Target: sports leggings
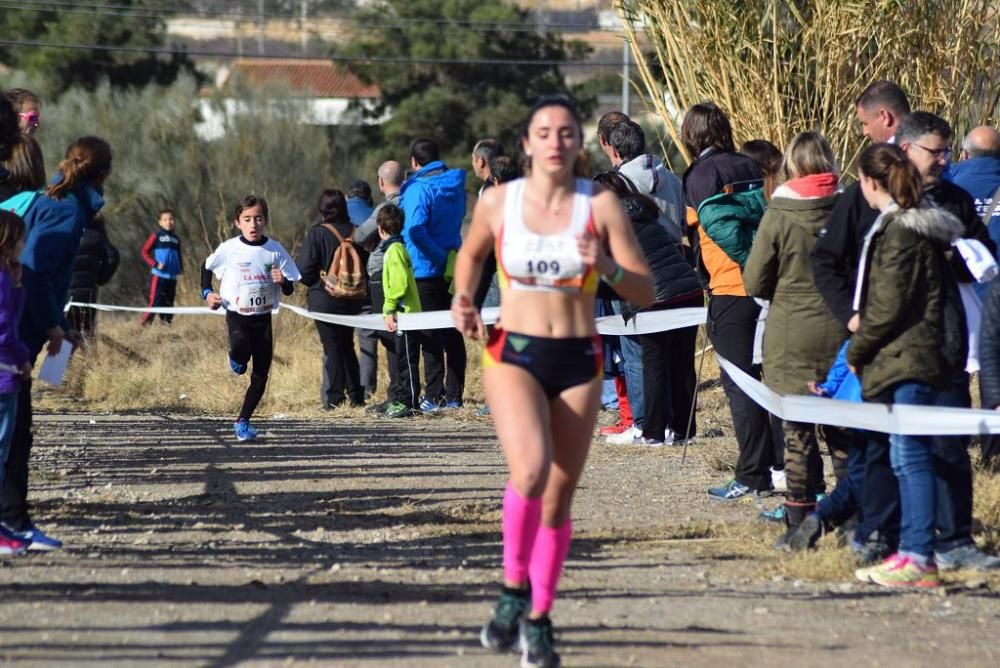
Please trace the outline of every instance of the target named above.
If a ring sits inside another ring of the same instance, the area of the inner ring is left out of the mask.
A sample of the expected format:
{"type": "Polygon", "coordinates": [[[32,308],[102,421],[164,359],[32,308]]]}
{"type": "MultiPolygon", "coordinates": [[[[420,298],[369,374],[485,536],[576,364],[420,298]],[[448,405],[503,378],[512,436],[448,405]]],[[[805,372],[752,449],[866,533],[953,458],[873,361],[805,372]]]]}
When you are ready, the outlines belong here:
{"type": "Polygon", "coordinates": [[[249,420],[263,396],[267,382],[273,354],[272,318],[270,314],[244,316],[229,310],[226,315],[229,343],[229,356],[238,363],[249,365],[252,359],[252,367],[250,381],[239,416],[241,420],[249,420]]]}

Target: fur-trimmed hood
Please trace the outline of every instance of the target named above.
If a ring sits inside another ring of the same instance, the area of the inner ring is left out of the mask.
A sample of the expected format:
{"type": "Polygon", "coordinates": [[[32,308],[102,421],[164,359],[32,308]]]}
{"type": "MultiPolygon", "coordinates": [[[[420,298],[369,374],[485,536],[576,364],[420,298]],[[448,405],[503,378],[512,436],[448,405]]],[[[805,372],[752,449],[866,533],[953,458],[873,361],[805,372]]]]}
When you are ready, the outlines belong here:
{"type": "Polygon", "coordinates": [[[900,209],[886,214],[884,223],[895,223],[923,237],[949,245],[964,234],[964,226],[956,216],[940,208],[918,207],[920,208],[900,209]]]}

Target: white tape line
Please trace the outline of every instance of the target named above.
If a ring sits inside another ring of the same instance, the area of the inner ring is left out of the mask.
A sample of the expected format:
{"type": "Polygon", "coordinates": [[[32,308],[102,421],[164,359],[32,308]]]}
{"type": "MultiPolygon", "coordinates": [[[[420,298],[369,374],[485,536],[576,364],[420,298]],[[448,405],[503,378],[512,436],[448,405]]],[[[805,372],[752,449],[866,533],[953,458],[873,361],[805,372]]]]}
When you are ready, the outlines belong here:
{"type": "Polygon", "coordinates": [[[919,406],[896,404],[860,403],[809,396],[785,396],[777,394],[721,356],[717,354],[719,365],[740,388],[756,403],[771,413],[789,421],[845,427],[894,434],[933,436],[983,434],[1000,434],[1000,412],[984,410],[919,406]]]}
{"type": "Polygon", "coordinates": [[[157,314],[198,315],[224,315],[225,311],[221,308],[214,310],[204,307],[133,307],[85,303],[70,301],[63,310],[68,311],[70,307],[90,308],[96,310],[106,312],[122,311],[127,312],[139,312],[144,313],[149,312],[157,314]]]}
{"type": "Polygon", "coordinates": [[[621,316],[615,315],[602,317],[597,319],[597,329],[600,334],[609,335],[632,335],[653,333],[701,325],[706,322],[707,311],[704,307],[693,308],[669,309],[640,313],[626,324],[621,316]]]}

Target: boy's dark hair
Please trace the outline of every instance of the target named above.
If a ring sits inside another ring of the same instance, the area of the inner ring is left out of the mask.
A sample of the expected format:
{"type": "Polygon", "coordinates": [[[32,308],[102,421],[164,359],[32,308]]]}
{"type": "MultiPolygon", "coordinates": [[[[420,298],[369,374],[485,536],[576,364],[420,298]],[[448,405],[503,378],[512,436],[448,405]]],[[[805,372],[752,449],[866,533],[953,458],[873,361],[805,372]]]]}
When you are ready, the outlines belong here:
{"type": "Polygon", "coordinates": [[[388,202],[378,210],[376,222],[379,229],[391,237],[400,235],[402,231],[404,222],[404,213],[400,208],[388,202]]]}
{"type": "Polygon", "coordinates": [[[603,115],[599,120],[597,128],[597,132],[598,136],[605,144],[609,144],[609,138],[614,127],[621,123],[632,120],[627,115],[620,111],[612,111],[603,115]]]}
{"type": "Polygon", "coordinates": [[[243,197],[233,209],[232,221],[238,220],[243,211],[256,206],[260,206],[264,217],[265,222],[269,222],[269,212],[268,205],[265,198],[250,194],[243,197]]]}
{"type": "Polygon", "coordinates": [[[372,196],[372,192],[370,184],[366,181],[359,178],[350,184],[346,192],[346,197],[349,199],[361,199],[368,203],[370,207],[373,203],[372,196]]]}
{"type": "Polygon", "coordinates": [[[159,210],[157,217],[158,219],[163,217],[162,216],[166,214],[170,214],[172,216],[176,216],[175,212],[170,208],[163,208],[159,210]]]}
{"type": "Polygon", "coordinates": [[[434,140],[425,138],[419,138],[411,145],[410,156],[420,168],[440,159],[440,154],[438,145],[434,140]]]}
{"type": "Polygon", "coordinates": [[[41,99],[37,94],[27,89],[21,88],[13,88],[6,91],[5,95],[11,102],[15,108],[15,112],[20,112],[26,102],[34,103],[36,107],[41,107],[41,99]]]}
{"type": "Polygon", "coordinates": [[[632,121],[624,121],[614,126],[609,135],[607,142],[617,153],[624,162],[629,162],[645,153],[645,137],[643,129],[636,123],[632,121]]]}
{"type": "Polygon", "coordinates": [[[947,143],[953,139],[953,131],[949,123],[938,115],[924,111],[915,111],[904,118],[897,129],[895,137],[897,145],[916,142],[926,134],[935,134],[947,143]]]}

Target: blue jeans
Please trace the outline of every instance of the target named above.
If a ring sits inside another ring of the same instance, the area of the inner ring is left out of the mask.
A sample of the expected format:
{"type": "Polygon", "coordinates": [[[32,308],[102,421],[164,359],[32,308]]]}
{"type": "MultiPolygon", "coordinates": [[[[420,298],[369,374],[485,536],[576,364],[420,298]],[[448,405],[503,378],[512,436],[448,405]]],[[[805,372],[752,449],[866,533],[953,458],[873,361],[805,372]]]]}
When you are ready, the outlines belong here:
{"type": "MultiPolygon", "coordinates": [[[[644,411],[642,349],[638,336],[619,336],[620,342],[628,400],[636,429],[642,430],[644,411]]],[[[620,315],[622,302],[614,299],[613,306],[615,313],[620,315]]]]}
{"type": "Polygon", "coordinates": [[[18,392],[0,394],[0,485],[2,485],[6,470],[6,466],[13,434],[16,415],[18,392]]]}
{"type": "MultiPolygon", "coordinates": [[[[899,483],[901,514],[900,553],[933,561],[937,507],[937,485],[935,470],[933,437],[891,434],[890,439],[890,461],[899,483]]],[[[929,386],[918,382],[906,381],[895,386],[891,391],[893,403],[910,405],[933,406],[938,403],[938,392],[929,386]]]]}
{"type": "MultiPolygon", "coordinates": [[[[862,494],[864,483],[867,437],[867,433],[857,430],[850,430],[851,440],[847,458],[847,474],[838,481],[835,488],[817,504],[817,513],[823,521],[838,526],[848,520],[862,508],[862,494]]],[[[868,537],[856,534],[862,543],[868,537]]]]}

